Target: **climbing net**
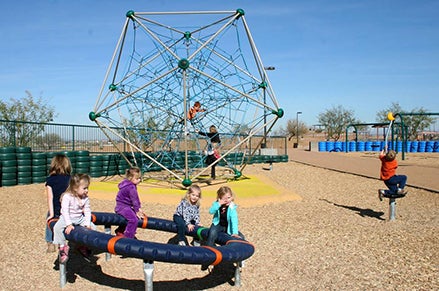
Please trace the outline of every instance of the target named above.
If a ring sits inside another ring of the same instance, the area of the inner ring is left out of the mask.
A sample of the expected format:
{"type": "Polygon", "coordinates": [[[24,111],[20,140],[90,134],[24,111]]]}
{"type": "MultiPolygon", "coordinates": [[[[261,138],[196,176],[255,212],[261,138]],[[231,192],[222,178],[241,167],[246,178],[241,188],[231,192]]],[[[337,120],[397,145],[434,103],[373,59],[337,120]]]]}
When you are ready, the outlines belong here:
{"type": "Polygon", "coordinates": [[[224,177],[240,177],[243,169],[278,119],[283,116],[283,110],[279,106],[244,16],[244,11],[239,9],[234,11],[200,12],[127,12],[124,24],[101,88],[94,109],[89,115],[128,162],[141,167],[145,175],[170,181],[179,181],[186,186],[208,174],[211,167],[217,166],[224,177]],[[210,140],[207,134],[211,125],[215,125],[220,135],[220,157],[214,164],[206,165],[206,154],[210,140]],[[201,110],[192,115],[191,110],[195,102],[201,103],[201,110]],[[258,140],[258,146],[251,148],[251,138],[258,140]]]}

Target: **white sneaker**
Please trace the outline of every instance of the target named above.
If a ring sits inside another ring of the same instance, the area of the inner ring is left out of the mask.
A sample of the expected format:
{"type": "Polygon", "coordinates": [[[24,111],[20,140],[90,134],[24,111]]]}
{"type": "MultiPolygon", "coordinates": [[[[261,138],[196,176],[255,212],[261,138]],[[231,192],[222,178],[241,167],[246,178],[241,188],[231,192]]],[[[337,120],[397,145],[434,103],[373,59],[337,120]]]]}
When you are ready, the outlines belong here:
{"type": "Polygon", "coordinates": [[[178,245],[182,246],[186,246],[186,243],[184,241],[180,241],[179,240],[178,245]]]}
{"type": "Polygon", "coordinates": [[[378,192],[378,197],[380,201],[383,201],[383,198],[385,194],[385,190],[381,189],[379,189],[378,192]]]}

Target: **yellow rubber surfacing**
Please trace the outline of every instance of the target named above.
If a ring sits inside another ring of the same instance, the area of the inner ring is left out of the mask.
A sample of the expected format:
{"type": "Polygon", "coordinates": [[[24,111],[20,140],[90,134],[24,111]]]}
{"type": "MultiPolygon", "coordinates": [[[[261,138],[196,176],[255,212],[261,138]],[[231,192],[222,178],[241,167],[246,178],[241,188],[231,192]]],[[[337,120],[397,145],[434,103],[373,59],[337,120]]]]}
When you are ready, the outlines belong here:
{"type": "MultiPolygon", "coordinates": [[[[242,207],[249,207],[274,203],[279,203],[287,201],[300,200],[300,196],[285,189],[278,185],[274,185],[268,178],[256,175],[252,175],[238,180],[227,181],[215,181],[210,185],[203,183],[199,184],[202,190],[203,205],[209,205],[216,197],[216,191],[222,186],[226,185],[230,187],[235,194],[235,201],[242,207]]],[[[171,205],[177,205],[180,200],[185,195],[186,191],[182,189],[161,187],[144,182],[138,185],[138,190],[141,201],[147,203],[155,203],[171,205]]],[[[123,178],[115,180],[101,181],[93,181],[90,186],[89,196],[93,199],[110,200],[115,200],[118,189],[117,185],[123,178]]]]}

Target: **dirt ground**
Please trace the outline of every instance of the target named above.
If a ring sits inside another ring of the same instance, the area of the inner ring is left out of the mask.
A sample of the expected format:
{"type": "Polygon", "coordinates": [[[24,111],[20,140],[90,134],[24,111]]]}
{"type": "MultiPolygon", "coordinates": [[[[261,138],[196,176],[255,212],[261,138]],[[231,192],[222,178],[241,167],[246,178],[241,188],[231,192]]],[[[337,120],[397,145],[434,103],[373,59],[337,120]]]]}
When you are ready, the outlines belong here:
{"type": "MultiPolygon", "coordinates": [[[[293,162],[275,164],[272,171],[264,171],[261,165],[249,165],[245,172],[262,176],[273,185],[286,190],[281,199],[265,196],[256,198],[259,202],[253,204],[237,195],[236,201],[239,206],[240,229],[255,246],[255,254],[246,261],[241,274],[241,290],[437,290],[439,285],[439,194],[410,188],[408,196],[397,201],[396,220],[389,222],[388,217],[388,201],[379,201],[375,190],[383,186],[381,181],[304,165],[293,162]],[[302,199],[288,199],[289,193],[298,194],[302,199]]],[[[0,246],[0,290],[59,290],[59,274],[57,270],[56,253],[47,253],[44,238],[44,227],[46,203],[42,184],[0,188],[1,241],[0,246]]],[[[143,264],[141,260],[114,256],[106,262],[104,254],[97,254],[95,264],[89,264],[73,253],[68,265],[68,282],[63,290],[144,290],[143,264]]],[[[154,290],[236,290],[233,280],[233,269],[226,264],[220,265],[210,274],[206,271],[201,271],[199,265],[184,265],[156,262],[154,272],[154,290]]],[[[149,216],[170,219],[178,201],[142,196],[142,202],[149,216]]],[[[147,230],[139,230],[138,239],[166,242],[171,238],[172,234],[147,230]]],[[[90,193],[93,211],[113,212],[114,201],[96,198],[90,193]]],[[[210,197],[205,197],[202,206],[202,222],[207,225],[212,221],[207,209],[212,201],[210,197]]]]}

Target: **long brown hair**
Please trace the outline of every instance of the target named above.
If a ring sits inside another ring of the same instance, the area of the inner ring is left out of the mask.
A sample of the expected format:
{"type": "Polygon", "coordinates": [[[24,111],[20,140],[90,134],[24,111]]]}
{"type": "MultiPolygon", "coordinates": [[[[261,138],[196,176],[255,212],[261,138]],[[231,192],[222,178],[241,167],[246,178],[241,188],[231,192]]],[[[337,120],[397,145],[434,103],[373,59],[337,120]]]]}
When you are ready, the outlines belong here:
{"type": "Polygon", "coordinates": [[[52,158],[51,163],[49,169],[49,175],[70,175],[72,170],[72,168],[70,160],[66,155],[62,154],[57,154],[52,158]]]}

